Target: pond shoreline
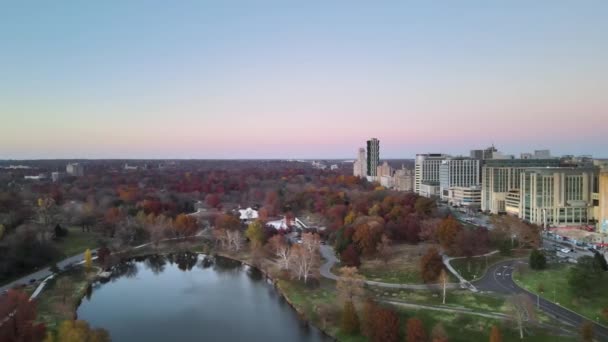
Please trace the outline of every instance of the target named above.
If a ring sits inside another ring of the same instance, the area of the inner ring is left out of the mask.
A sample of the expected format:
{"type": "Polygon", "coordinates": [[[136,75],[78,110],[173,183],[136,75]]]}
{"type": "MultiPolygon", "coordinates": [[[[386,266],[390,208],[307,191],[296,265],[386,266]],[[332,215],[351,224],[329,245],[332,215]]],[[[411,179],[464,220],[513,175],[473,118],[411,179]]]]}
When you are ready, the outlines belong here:
{"type": "Polygon", "coordinates": [[[307,324],[317,329],[321,332],[327,337],[332,339],[333,341],[337,341],[337,339],[324,329],[313,324],[312,321],[307,318],[305,313],[296,306],[294,305],[292,301],[286,294],[279,284],[278,279],[273,278],[269,273],[261,267],[253,265],[246,261],[237,259],[233,256],[220,253],[214,253],[216,255],[233,260],[238,261],[247,266],[254,268],[260,272],[270,281],[277,292],[289,305],[298,315],[299,319],[303,321],[307,324]]]}
{"type": "MultiPolygon", "coordinates": [[[[336,337],[331,335],[327,330],[313,324],[311,320],[307,318],[305,312],[297,307],[287,295],[280,285],[279,280],[272,276],[269,271],[260,266],[257,266],[241,257],[234,255],[221,252],[212,252],[206,253],[195,248],[188,248],[179,250],[180,252],[188,252],[202,255],[217,256],[239,262],[243,265],[253,268],[261,273],[268,282],[272,284],[274,289],[279,295],[297,314],[299,320],[303,323],[318,330],[323,336],[337,342],[336,337]]],[[[147,250],[133,250],[124,251],[120,254],[126,254],[126,256],[121,258],[121,262],[137,258],[153,255],[167,255],[178,252],[177,250],[170,249],[156,252],[147,250]]],[[[77,319],[77,312],[83,300],[87,295],[86,289],[80,295],[77,304],[74,308],[73,316],[77,319]]],[[[88,280],[85,288],[92,287],[96,282],[100,282],[103,278],[98,275],[88,280]]]]}

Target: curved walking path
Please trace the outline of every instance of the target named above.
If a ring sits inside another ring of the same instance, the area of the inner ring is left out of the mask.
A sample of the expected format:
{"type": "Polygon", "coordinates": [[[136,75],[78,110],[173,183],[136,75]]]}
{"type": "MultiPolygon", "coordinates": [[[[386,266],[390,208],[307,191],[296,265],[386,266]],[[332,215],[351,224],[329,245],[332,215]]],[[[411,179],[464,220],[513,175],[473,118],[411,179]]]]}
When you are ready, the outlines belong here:
{"type": "MultiPolygon", "coordinates": [[[[337,258],[332,247],[327,245],[321,245],[320,252],[326,262],[320,266],[320,275],[328,279],[336,280],[340,277],[331,272],[331,268],[338,262],[337,258]]],[[[442,289],[441,284],[407,284],[389,283],[366,280],[365,284],[372,286],[375,286],[389,288],[406,289],[419,290],[438,289],[442,289]]],[[[452,289],[461,287],[461,285],[457,283],[448,283],[445,288],[452,289]]]]}
{"type": "MultiPolygon", "coordinates": [[[[453,260],[467,258],[465,257],[449,257],[442,253],[442,260],[447,269],[460,280],[461,287],[466,288],[474,292],[478,292],[478,289],[469,281],[463,278],[452,266],[450,262],[453,260]]],[[[492,255],[498,253],[498,250],[497,250],[481,255],[473,256],[470,258],[480,257],[484,257],[492,255]]]]}

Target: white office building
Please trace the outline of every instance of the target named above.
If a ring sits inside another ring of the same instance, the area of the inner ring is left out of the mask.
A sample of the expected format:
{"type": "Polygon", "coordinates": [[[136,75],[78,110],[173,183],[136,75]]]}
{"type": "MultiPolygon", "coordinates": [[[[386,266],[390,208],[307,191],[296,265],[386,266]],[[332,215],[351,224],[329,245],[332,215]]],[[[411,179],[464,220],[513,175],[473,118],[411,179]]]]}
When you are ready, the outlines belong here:
{"type": "Polygon", "coordinates": [[[519,218],[543,226],[558,226],[587,225],[594,221],[594,191],[598,186],[598,168],[578,168],[550,167],[548,168],[532,168],[524,170],[520,175],[519,218]]]}
{"type": "Polygon", "coordinates": [[[442,200],[448,200],[450,197],[450,189],[454,187],[459,187],[463,188],[476,187],[480,185],[480,160],[463,157],[456,157],[454,158],[448,158],[442,161],[439,168],[439,176],[440,196],[442,200]]]}
{"type": "Polygon", "coordinates": [[[440,179],[439,174],[439,170],[442,162],[450,156],[443,154],[433,153],[435,154],[416,154],[415,168],[414,191],[420,195],[427,197],[430,197],[439,194],[439,183],[440,179]],[[427,184],[423,192],[422,188],[422,184],[427,184]]]}

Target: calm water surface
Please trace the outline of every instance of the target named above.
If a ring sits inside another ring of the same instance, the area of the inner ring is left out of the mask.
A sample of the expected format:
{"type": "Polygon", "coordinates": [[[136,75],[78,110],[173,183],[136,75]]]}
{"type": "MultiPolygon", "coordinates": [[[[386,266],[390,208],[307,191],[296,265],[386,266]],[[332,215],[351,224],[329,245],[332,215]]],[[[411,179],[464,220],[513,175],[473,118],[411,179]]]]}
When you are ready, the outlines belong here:
{"type": "Polygon", "coordinates": [[[230,259],[208,257],[191,253],[180,253],[167,256],[151,256],[122,263],[114,270],[112,280],[104,284],[96,284],[90,294],[82,302],[77,312],[79,318],[86,320],[94,327],[102,327],[109,331],[113,341],[313,341],[327,341],[317,329],[309,327],[302,323],[295,312],[257,270],[230,259]]]}

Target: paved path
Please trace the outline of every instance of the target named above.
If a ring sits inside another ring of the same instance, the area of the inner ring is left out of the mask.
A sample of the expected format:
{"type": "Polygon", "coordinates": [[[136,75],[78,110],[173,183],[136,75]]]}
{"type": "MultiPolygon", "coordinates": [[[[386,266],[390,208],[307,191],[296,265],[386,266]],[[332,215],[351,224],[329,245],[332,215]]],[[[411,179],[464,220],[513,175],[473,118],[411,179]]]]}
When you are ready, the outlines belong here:
{"type": "Polygon", "coordinates": [[[445,312],[456,313],[462,313],[484,317],[488,318],[499,319],[509,319],[509,316],[501,313],[485,312],[473,311],[475,310],[464,308],[450,307],[435,305],[431,305],[417,304],[399,300],[391,299],[380,299],[384,302],[396,305],[410,308],[421,309],[425,309],[445,312]]]}
{"type": "MultiPolygon", "coordinates": [[[[462,288],[466,288],[474,292],[478,292],[477,288],[469,281],[463,278],[456,269],[453,268],[450,262],[453,260],[467,258],[465,257],[449,257],[442,253],[442,260],[447,269],[454,275],[459,279],[462,288]]],[[[471,257],[471,258],[486,257],[498,253],[497,250],[485,254],[471,257]]]]}
{"type": "MultiPolygon", "coordinates": [[[[50,271],[50,267],[46,267],[42,269],[20,278],[10,283],[4,285],[0,287],[0,294],[9,289],[21,285],[26,285],[30,283],[33,278],[36,281],[41,281],[47,279],[54,273],[50,271]]],[[[69,257],[57,263],[58,269],[63,270],[67,266],[73,266],[84,263],[84,252],[79,254],[69,257]]],[[[169,238],[158,241],[162,242],[185,239],[196,237],[202,237],[205,233],[205,229],[192,236],[186,237],[169,238]]],[[[134,247],[127,248],[127,250],[134,249],[139,249],[154,244],[150,242],[134,247]]],[[[91,251],[94,255],[99,250],[97,249],[91,249],[91,251]]],[[[96,259],[95,255],[92,259],[96,259]]]]}
{"type": "MultiPolygon", "coordinates": [[[[474,282],[477,288],[483,291],[488,291],[506,294],[515,294],[522,293],[528,295],[532,302],[549,315],[564,323],[571,325],[578,329],[582,323],[590,320],[566,308],[528,291],[518,286],[512,279],[514,267],[517,263],[526,263],[521,259],[519,260],[509,260],[497,263],[489,267],[485,275],[479,280],[474,282]]],[[[601,341],[608,341],[608,327],[592,321],[597,339],[601,341]]]]}
{"type": "MultiPolygon", "coordinates": [[[[32,279],[39,281],[44,279],[48,277],[54,273],[50,271],[50,267],[45,267],[37,271],[29,274],[9,283],[4,285],[0,287],[0,293],[1,293],[8,289],[22,285],[26,285],[30,283],[32,279]]],[[[57,265],[60,269],[64,269],[66,266],[75,264],[84,260],[84,252],[79,254],[69,257],[57,263],[57,265]]],[[[98,249],[92,249],[91,252],[96,252],[98,249]]]]}
{"type": "MultiPolygon", "coordinates": [[[[332,247],[328,245],[321,245],[320,250],[321,254],[326,261],[320,268],[320,273],[323,277],[334,280],[339,278],[331,272],[331,268],[338,262],[337,258],[332,247]]],[[[389,283],[366,280],[365,283],[371,286],[376,286],[388,288],[409,289],[418,290],[439,289],[443,287],[438,284],[405,284],[389,283]]],[[[450,289],[459,288],[461,284],[453,283],[447,283],[446,288],[450,289]]]]}

